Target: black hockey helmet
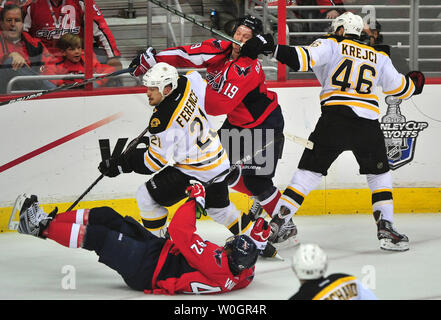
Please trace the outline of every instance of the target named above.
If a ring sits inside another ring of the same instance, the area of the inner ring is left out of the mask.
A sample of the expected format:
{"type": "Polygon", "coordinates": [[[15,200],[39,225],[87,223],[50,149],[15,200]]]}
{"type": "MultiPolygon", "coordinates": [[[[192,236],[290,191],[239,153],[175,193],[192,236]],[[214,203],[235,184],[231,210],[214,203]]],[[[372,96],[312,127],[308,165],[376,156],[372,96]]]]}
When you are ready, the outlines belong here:
{"type": "Polygon", "coordinates": [[[236,20],[236,22],[232,32],[233,36],[239,26],[243,25],[251,29],[253,33],[253,37],[254,36],[263,32],[263,25],[262,21],[254,16],[250,15],[246,15],[246,16],[240,18],[236,20]]]}
{"type": "Polygon", "coordinates": [[[246,235],[236,235],[227,239],[224,247],[226,250],[230,248],[231,253],[227,253],[229,266],[233,274],[237,274],[245,269],[250,268],[256,263],[258,256],[258,250],[256,245],[250,237],[246,235]]]}

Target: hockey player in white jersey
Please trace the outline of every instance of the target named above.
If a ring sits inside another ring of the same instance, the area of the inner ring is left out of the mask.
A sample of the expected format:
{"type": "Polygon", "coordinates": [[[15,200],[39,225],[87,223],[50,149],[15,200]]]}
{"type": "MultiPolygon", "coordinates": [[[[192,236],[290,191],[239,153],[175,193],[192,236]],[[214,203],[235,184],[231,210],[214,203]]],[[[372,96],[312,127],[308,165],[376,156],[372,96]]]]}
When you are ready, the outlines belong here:
{"type": "Polygon", "coordinates": [[[301,284],[299,290],[288,300],[378,300],[373,292],[367,288],[355,277],[351,275],[343,273],[337,273],[331,274],[325,277],[328,265],[328,259],[326,253],[316,244],[301,244],[292,258],[292,263],[291,267],[299,280],[301,284]]]}
{"type": "MultiPolygon", "coordinates": [[[[224,172],[228,172],[230,162],[217,134],[205,114],[204,105],[206,83],[197,71],[191,72],[179,77],[176,68],[165,63],[157,63],[143,76],[143,83],[147,88],[147,95],[150,105],[155,107],[149,122],[148,136],[150,141],[147,149],[137,148],[126,155],[103,160],[99,166],[100,172],[109,177],[114,177],[122,173],[134,172],[148,175],[157,173],[137,189],[136,198],[144,226],[155,235],[165,234],[168,215],[167,207],[172,206],[187,196],[185,192],[191,180],[206,182],[224,172]]],[[[250,233],[252,222],[247,215],[240,212],[230,201],[227,181],[221,180],[206,187],[206,206],[208,215],[215,221],[226,226],[233,234],[250,233]]]]}
{"type": "MultiPolygon", "coordinates": [[[[378,120],[380,113],[378,97],[375,93],[375,87],[380,86],[385,94],[401,99],[407,99],[422,92],[425,80],[423,74],[418,71],[410,72],[406,75],[400,74],[394,67],[389,56],[376,47],[364,44],[358,40],[365,24],[360,16],[348,12],[343,14],[333,21],[332,34],[316,40],[309,47],[279,45],[273,48],[276,59],[297,71],[313,70],[322,87],[320,101],[322,113],[314,130],[309,138],[314,144],[314,150],[305,149],[290,184],[285,190],[276,207],[278,214],[273,216],[271,223],[274,231],[269,241],[274,241],[280,227],[295,214],[311,190],[315,189],[331,165],[342,152],[348,150],[352,151],[359,165],[359,173],[365,175],[372,194],[373,213],[377,226],[377,236],[380,241],[380,248],[387,250],[404,251],[409,249],[408,237],[397,232],[393,226],[393,207],[392,184],[384,138],[378,120]]],[[[254,38],[243,46],[252,45],[258,47],[259,38],[254,38]]]]}

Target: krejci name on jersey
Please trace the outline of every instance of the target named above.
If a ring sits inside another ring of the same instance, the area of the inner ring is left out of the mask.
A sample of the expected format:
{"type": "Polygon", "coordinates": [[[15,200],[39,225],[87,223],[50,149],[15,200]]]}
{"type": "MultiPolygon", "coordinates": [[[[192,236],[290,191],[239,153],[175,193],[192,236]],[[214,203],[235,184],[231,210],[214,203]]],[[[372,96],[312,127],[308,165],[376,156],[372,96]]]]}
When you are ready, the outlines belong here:
{"type": "Polygon", "coordinates": [[[359,47],[353,46],[349,44],[342,43],[342,55],[350,56],[361,59],[371,61],[369,62],[377,63],[377,56],[375,52],[369,50],[363,49],[359,47]]]}

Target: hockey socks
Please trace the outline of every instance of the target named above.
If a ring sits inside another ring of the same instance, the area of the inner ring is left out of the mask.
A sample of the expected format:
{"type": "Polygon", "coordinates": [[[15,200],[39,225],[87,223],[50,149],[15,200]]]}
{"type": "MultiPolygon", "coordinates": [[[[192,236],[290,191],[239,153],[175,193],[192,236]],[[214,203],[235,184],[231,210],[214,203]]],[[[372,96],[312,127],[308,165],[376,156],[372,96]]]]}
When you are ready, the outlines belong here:
{"type": "Polygon", "coordinates": [[[77,210],[69,211],[57,214],[54,220],[54,221],[68,223],[74,223],[82,225],[86,225],[88,224],[89,216],[89,209],[81,209],[77,210]]]}
{"type": "Polygon", "coordinates": [[[85,233],[86,227],[85,225],[73,223],[61,222],[55,220],[52,221],[47,229],[43,231],[43,236],[48,238],[66,247],[73,248],[77,248],[81,247],[83,242],[85,233]]]}
{"type": "Polygon", "coordinates": [[[373,212],[380,211],[382,215],[382,219],[393,222],[393,209],[392,178],[390,172],[387,172],[383,174],[375,175],[370,174],[366,177],[370,189],[372,193],[372,202],[373,212]]]}
{"type": "Polygon", "coordinates": [[[268,198],[262,199],[259,195],[258,199],[260,204],[270,217],[274,216],[273,215],[274,210],[278,202],[281,197],[281,193],[276,187],[274,191],[268,198]]]}
{"type": "Polygon", "coordinates": [[[249,196],[253,196],[253,195],[248,189],[245,185],[244,181],[243,176],[241,176],[237,183],[231,188],[234,190],[238,192],[243,193],[249,196]]]}

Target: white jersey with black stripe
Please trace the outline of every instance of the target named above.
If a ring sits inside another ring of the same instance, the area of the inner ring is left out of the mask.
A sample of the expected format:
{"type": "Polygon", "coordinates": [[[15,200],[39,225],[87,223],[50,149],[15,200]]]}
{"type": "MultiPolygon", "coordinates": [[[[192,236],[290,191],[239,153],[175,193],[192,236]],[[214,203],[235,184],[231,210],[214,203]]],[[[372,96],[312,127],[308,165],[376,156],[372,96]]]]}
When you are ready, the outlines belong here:
{"type": "Polygon", "coordinates": [[[396,70],[390,58],[385,52],[379,51],[372,47],[347,38],[329,37],[317,39],[308,47],[295,47],[299,61],[300,71],[305,71],[311,67],[322,86],[320,96],[321,106],[328,107],[342,105],[349,106],[360,117],[370,119],[378,119],[380,114],[378,97],[375,92],[376,87],[382,87],[384,94],[393,95],[400,99],[407,99],[413,95],[415,88],[413,81],[396,70]]]}
{"type": "Polygon", "coordinates": [[[144,155],[144,165],[153,172],[159,171],[168,164],[172,165],[184,173],[193,176],[202,181],[208,181],[230,167],[230,163],[227,155],[221,144],[220,139],[206,115],[205,110],[205,95],[206,83],[198,72],[190,72],[184,77],[187,81],[181,83],[176,91],[178,92],[175,99],[166,105],[159,105],[157,109],[166,108],[153,113],[150,122],[150,129],[148,134],[150,141],[150,145],[144,155]]]}

